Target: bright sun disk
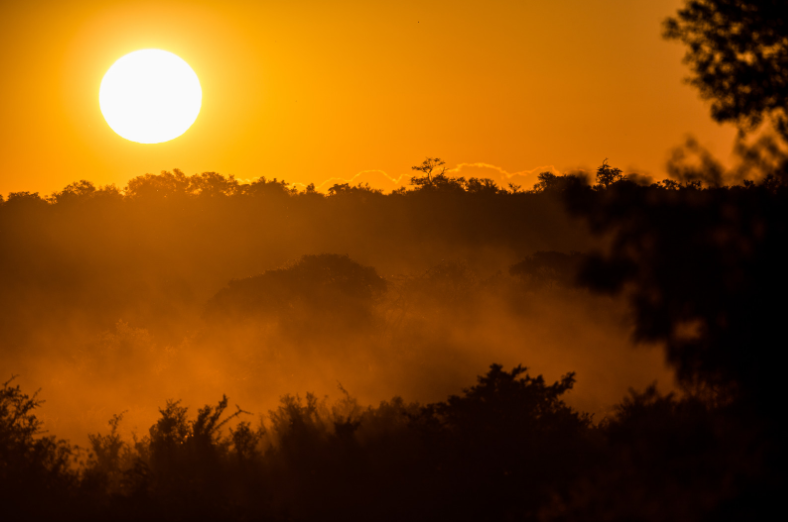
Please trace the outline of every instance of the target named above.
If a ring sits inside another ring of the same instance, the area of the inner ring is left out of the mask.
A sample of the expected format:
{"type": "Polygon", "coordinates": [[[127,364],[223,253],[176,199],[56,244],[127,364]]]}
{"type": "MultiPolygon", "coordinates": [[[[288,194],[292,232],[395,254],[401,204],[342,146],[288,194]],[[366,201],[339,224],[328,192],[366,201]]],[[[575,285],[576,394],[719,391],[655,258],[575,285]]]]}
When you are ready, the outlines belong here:
{"type": "Polygon", "coordinates": [[[173,53],[156,49],[144,49],[127,54],[116,61],[109,69],[102,80],[99,93],[100,109],[110,127],[119,135],[131,141],[148,144],[169,141],[183,134],[195,121],[200,111],[202,99],[202,91],[198,77],[188,64],[173,53]]]}

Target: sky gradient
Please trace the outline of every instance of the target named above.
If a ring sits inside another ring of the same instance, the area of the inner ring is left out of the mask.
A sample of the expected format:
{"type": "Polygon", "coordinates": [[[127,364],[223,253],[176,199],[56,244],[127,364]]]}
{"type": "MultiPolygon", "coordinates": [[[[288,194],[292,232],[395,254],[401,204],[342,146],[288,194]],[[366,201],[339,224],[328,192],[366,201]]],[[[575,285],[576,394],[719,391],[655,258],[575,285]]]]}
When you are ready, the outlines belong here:
{"type": "Polygon", "coordinates": [[[682,79],[689,71],[682,65],[683,47],[661,39],[661,20],[675,12],[681,0],[435,1],[319,1],[63,2],[31,0],[0,3],[0,122],[0,193],[34,190],[46,195],[78,179],[122,187],[134,176],[178,168],[189,174],[213,171],[247,180],[263,176],[304,184],[312,182],[324,189],[339,180],[366,181],[387,191],[410,178],[410,168],[429,156],[440,156],[462,176],[484,176],[529,186],[538,171],[597,167],[607,157],[612,165],[662,179],[669,151],[691,134],[723,160],[728,157],[736,130],[730,125],[720,126],[710,119],[708,105],[682,79]],[[99,109],[98,88],[105,71],[122,55],[143,48],[160,48],[177,54],[191,65],[203,85],[203,107],[196,123],[182,136],[164,144],[144,145],[125,140],[110,130],[99,109]]]}

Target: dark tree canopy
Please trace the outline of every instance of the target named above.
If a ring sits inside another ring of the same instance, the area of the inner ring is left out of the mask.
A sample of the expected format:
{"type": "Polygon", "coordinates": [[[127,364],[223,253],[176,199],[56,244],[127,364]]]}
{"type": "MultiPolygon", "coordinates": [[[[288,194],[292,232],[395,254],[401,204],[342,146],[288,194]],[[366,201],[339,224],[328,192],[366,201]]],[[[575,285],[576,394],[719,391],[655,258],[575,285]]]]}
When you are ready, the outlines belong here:
{"type": "Polygon", "coordinates": [[[668,358],[684,382],[708,385],[736,393],[760,407],[767,407],[781,396],[781,368],[775,364],[776,346],[782,336],[782,301],[788,288],[786,273],[786,191],[767,180],[758,185],[701,189],[694,185],[668,190],[658,185],[646,187],[626,182],[615,184],[603,191],[588,190],[568,195],[570,206],[587,219],[594,230],[611,234],[612,242],[606,255],[588,256],[580,273],[580,279],[595,290],[628,295],[634,312],[635,337],[643,341],[665,343],[668,358]]]}
{"type": "Polygon", "coordinates": [[[597,170],[596,176],[598,184],[604,187],[607,187],[614,183],[623,180],[622,169],[611,167],[605,159],[603,163],[597,170]]]}
{"type": "Polygon", "coordinates": [[[664,34],[665,38],[680,40],[689,47],[684,61],[690,65],[692,72],[689,82],[700,90],[703,97],[712,101],[712,114],[715,120],[722,122],[735,122],[744,130],[752,129],[765,118],[771,118],[784,138],[788,139],[788,121],[786,111],[788,100],[788,19],[785,14],[787,8],[785,0],[686,0],[685,6],[665,21],[664,34]]]}
{"type": "Polygon", "coordinates": [[[297,262],[285,268],[267,271],[263,274],[230,282],[227,288],[221,290],[208,304],[209,313],[213,316],[229,316],[250,318],[257,320],[277,318],[297,330],[303,329],[302,319],[308,316],[311,329],[320,324],[325,328],[351,325],[358,330],[371,320],[371,306],[386,289],[386,281],[378,275],[374,268],[360,265],[345,255],[322,254],[304,256],[297,262]]]}
{"type": "Polygon", "coordinates": [[[534,193],[560,193],[577,186],[584,186],[587,181],[582,173],[573,174],[557,175],[549,171],[538,174],[538,181],[529,192],[534,193]]]}

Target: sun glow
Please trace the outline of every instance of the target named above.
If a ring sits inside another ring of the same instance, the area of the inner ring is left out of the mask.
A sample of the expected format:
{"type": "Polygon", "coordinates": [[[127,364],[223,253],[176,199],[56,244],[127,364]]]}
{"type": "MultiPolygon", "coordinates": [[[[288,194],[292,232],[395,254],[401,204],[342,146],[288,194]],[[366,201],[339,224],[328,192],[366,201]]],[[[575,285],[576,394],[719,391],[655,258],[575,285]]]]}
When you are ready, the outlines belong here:
{"type": "Polygon", "coordinates": [[[183,134],[195,121],[200,111],[202,99],[202,91],[198,77],[188,64],[173,53],[156,49],[146,49],[133,52],[120,58],[109,68],[102,81],[99,92],[99,101],[102,114],[110,127],[119,135],[131,141],[148,144],[166,142],[183,134]]]}

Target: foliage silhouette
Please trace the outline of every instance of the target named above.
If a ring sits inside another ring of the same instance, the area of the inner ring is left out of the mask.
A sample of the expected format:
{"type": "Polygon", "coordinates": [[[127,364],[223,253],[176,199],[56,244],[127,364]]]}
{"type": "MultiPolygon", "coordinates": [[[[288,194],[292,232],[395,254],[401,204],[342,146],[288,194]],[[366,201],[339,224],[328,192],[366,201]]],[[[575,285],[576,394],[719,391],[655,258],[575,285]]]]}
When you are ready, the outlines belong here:
{"type": "Polygon", "coordinates": [[[1,401],[3,449],[9,448],[9,433],[16,433],[22,446],[40,450],[23,453],[29,465],[47,478],[24,473],[11,453],[2,452],[4,512],[17,520],[35,520],[42,515],[64,520],[313,520],[317,519],[378,520],[557,520],[723,520],[765,516],[769,495],[779,499],[780,478],[770,474],[768,447],[758,426],[742,424],[736,409],[695,396],[660,395],[653,386],[624,399],[612,416],[593,426],[590,416],[571,409],[561,399],[575,384],[571,373],[549,386],[541,376],[531,378],[520,365],[507,372],[494,363],[477,384],[442,402],[421,406],[396,399],[363,409],[343,390],[344,397],[332,405],[308,393],[304,400],[288,395],[257,429],[246,421],[230,424],[243,410],[226,416],[228,398],[199,410],[193,421],[179,401],[169,401],[147,436],[127,443],[117,433],[121,415],[110,420],[110,434],[91,436],[92,456],[76,472],[62,460],[75,450],[61,442],[56,452],[51,438],[34,437],[39,425],[31,415],[38,402],[6,384],[1,401]],[[8,477],[23,481],[15,487],[8,477]]]}
{"type": "Polygon", "coordinates": [[[550,194],[557,193],[561,193],[572,188],[577,185],[585,185],[585,179],[583,175],[575,174],[557,175],[551,172],[543,172],[538,175],[538,181],[530,192],[533,193],[545,193],[550,194]]]}
{"type": "Polygon", "coordinates": [[[598,185],[606,188],[614,183],[624,180],[622,170],[618,168],[613,168],[607,163],[607,159],[605,159],[602,165],[597,169],[596,178],[598,185]]]}
{"type": "Polygon", "coordinates": [[[672,394],[662,395],[652,386],[640,393],[634,391],[617,406],[615,414],[601,423],[598,429],[600,437],[594,466],[575,481],[568,496],[556,499],[542,514],[543,519],[562,521],[609,520],[753,520],[767,517],[774,505],[769,496],[775,494],[779,480],[765,472],[767,456],[759,429],[746,425],[726,408],[710,407],[708,402],[694,396],[677,397],[672,394]]]}
{"type": "Polygon", "coordinates": [[[667,19],[664,24],[664,36],[669,39],[681,40],[688,48],[684,61],[690,65],[693,75],[688,81],[699,89],[704,98],[712,100],[712,115],[716,121],[733,121],[744,131],[754,128],[765,118],[771,118],[784,139],[788,139],[788,74],[788,23],[784,17],[785,5],[781,0],[688,0],[675,16],[667,19]]]}
{"type": "Polygon", "coordinates": [[[783,245],[787,239],[786,190],[766,182],[747,186],[700,189],[696,183],[679,189],[654,185],[647,187],[621,181],[602,191],[578,190],[568,195],[567,200],[574,211],[587,218],[595,232],[613,234],[610,252],[589,257],[580,278],[597,290],[616,293],[626,290],[634,313],[636,338],[640,341],[665,343],[668,358],[684,382],[718,387],[721,393],[739,392],[744,400],[753,401],[766,411],[781,396],[779,372],[771,357],[773,341],[780,336],[779,307],[772,307],[788,289],[788,282],[781,267],[786,261],[783,245]]]}
{"type": "Polygon", "coordinates": [[[372,307],[386,289],[386,283],[372,267],[364,267],[344,256],[327,254],[313,256],[305,256],[290,267],[268,271],[261,275],[230,282],[229,286],[216,294],[208,304],[208,314],[221,317],[232,316],[260,320],[271,319],[278,320],[283,327],[298,331],[303,330],[301,321],[309,317],[310,329],[325,332],[334,329],[346,329],[350,326],[361,331],[373,321],[372,307]]]}
{"type": "Polygon", "coordinates": [[[445,162],[439,158],[432,158],[428,157],[423,161],[421,165],[411,167],[413,171],[418,171],[424,173],[423,177],[414,176],[411,180],[411,184],[419,186],[434,185],[436,177],[445,177],[445,170],[446,172],[445,162]],[[441,171],[434,175],[433,172],[441,166],[441,171]]]}
{"type": "Polygon", "coordinates": [[[17,517],[33,520],[57,518],[63,509],[72,509],[72,494],[78,478],[71,470],[72,448],[63,441],[59,441],[53,436],[41,437],[42,425],[35,412],[41,405],[43,401],[37,399],[37,393],[30,396],[22,391],[19,385],[12,386],[13,377],[4,383],[0,389],[0,511],[13,519],[17,517]]]}
{"type": "Polygon", "coordinates": [[[573,387],[574,374],[565,375],[560,381],[548,386],[541,376],[532,379],[521,365],[506,373],[500,365],[492,365],[487,375],[479,378],[477,385],[465,390],[463,396],[452,396],[447,401],[425,407],[415,421],[424,434],[432,474],[428,478],[432,494],[437,497],[433,509],[449,519],[478,520],[482,519],[501,520],[524,517],[531,518],[550,496],[559,493],[561,487],[583,467],[589,418],[574,411],[563,403],[561,396],[573,387]]]}
{"type": "MultiPolygon", "coordinates": [[[[517,513],[534,513],[550,496],[551,487],[576,472],[590,421],[567,406],[559,399],[575,382],[571,374],[548,387],[541,377],[530,378],[520,366],[509,372],[494,364],[487,375],[461,396],[423,407],[396,398],[375,408],[361,409],[349,395],[331,407],[308,393],[305,400],[285,395],[278,409],[269,413],[270,425],[255,429],[243,421],[225,435],[220,429],[242,412],[224,416],[228,402],[226,397],[215,407],[201,408],[193,422],[178,401],[169,401],[147,437],[129,444],[116,435],[121,416],[112,417],[110,434],[91,436],[93,454],[78,479],[62,467],[54,471],[73,478],[68,489],[59,492],[74,504],[60,503],[60,518],[138,520],[233,520],[266,519],[313,520],[318,517],[351,520],[368,520],[371,514],[382,520],[401,520],[404,515],[417,520],[433,520],[437,516],[476,521],[480,516],[494,520],[517,513]],[[490,499],[499,499],[500,505],[490,506],[490,499]]],[[[34,496],[51,494],[35,490],[34,496]]]]}

